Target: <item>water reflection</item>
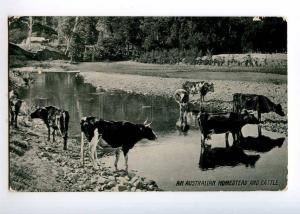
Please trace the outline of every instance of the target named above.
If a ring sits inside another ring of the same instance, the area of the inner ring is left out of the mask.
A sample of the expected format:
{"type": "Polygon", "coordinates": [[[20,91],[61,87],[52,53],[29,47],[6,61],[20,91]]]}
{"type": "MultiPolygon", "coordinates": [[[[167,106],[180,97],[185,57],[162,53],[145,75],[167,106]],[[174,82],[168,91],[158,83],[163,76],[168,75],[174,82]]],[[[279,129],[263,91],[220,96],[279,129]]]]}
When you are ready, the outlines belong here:
{"type": "Polygon", "coordinates": [[[127,93],[122,91],[106,92],[99,90],[90,84],[84,82],[81,77],[73,73],[51,73],[33,74],[36,79],[35,83],[29,88],[22,90],[22,99],[25,99],[30,106],[43,106],[52,105],[69,111],[70,117],[70,136],[78,136],[80,132],[79,122],[81,117],[91,115],[108,120],[127,120],[136,123],[141,123],[147,119],[152,122],[152,127],[156,132],[167,133],[174,129],[178,114],[177,103],[171,98],[147,95],[140,95],[132,93],[127,93]]]}
{"type": "Polygon", "coordinates": [[[221,147],[217,147],[213,148],[209,145],[205,144],[201,146],[200,158],[199,163],[199,168],[202,170],[214,169],[218,167],[230,166],[233,167],[239,165],[245,165],[247,168],[249,165],[253,168],[260,157],[260,155],[250,155],[246,154],[242,148],[235,144],[231,146],[226,146],[225,148],[221,147]]]}
{"type": "Polygon", "coordinates": [[[260,135],[256,137],[249,136],[247,137],[242,137],[238,140],[240,140],[239,145],[242,149],[247,150],[264,153],[262,152],[268,152],[270,151],[276,147],[281,148],[285,140],[285,138],[281,137],[282,138],[277,138],[273,139],[269,137],[262,135],[260,135]]]}

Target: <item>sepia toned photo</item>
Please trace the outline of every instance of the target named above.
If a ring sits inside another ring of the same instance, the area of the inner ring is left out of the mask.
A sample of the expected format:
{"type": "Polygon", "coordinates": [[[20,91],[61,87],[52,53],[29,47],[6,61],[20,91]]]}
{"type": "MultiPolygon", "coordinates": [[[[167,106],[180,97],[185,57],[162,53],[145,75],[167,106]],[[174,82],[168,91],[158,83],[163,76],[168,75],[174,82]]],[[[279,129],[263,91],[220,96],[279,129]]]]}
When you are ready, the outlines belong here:
{"type": "Polygon", "coordinates": [[[283,17],[128,17],[105,16],[9,16],[8,27],[9,133],[9,190],[19,192],[124,192],[178,191],[284,191],[288,185],[287,74],[287,20],[283,17]]]}

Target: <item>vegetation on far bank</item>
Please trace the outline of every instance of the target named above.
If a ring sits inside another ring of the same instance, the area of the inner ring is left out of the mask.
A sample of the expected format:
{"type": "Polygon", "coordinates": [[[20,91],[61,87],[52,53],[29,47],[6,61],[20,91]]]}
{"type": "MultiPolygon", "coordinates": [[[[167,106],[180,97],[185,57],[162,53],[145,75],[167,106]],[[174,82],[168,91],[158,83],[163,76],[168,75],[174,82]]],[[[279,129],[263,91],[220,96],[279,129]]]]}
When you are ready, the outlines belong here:
{"type": "Polygon", "coordinates": [[[229,60],[222,58],[212,58],[212,56],[224,53],[249,53],[253,52],[266,53],[287,53],[287,21],[280,17],[77,17],[23,17],[9,17],[9,41],[20,45],[30,51],[35,51],[35,44],[41,44],[49,48],[53,48],[64,54],[73,62],[112,60],[133,60],[146,63],[170,64],[183,63],[206,65],[217,65],[221,66],[225,64],[251,66],[262,66],[266,64],[265,58],[261,61],[247,55],[243,61],[237,60],[233,57],[229,60]]]}

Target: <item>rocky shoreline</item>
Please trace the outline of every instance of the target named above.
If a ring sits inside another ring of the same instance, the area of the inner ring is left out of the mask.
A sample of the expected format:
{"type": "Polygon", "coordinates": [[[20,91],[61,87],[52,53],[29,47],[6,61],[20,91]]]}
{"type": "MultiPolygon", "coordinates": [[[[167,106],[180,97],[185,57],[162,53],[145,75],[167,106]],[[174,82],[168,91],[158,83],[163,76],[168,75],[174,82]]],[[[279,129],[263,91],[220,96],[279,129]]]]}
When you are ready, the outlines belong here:
{"type": "MultiPolygon", "coordinates": [[[[9,148],[10,152],[10,182],[9,186],[11,191],[35,191],[39,192],[66,191],[66,192],[101,191],[115,192],[122,191],[132,191],[136,192],[149,191],[162,191],[154,181],[138,175],[133,171],[128,171],[120,170],[116,171],[110,167],[106,167],[103,163],[99,163],[99,169],[97,170],[94,169],[89,158],[88,150],[86,144],[85,155],[86,158],[84,168],[80,162],[80,141],[72,138],[68,140],[68,150],[64,152],[63,147],[62,139],[57,138],[57,142],[48,142],[46,139],[46,129],[41,121],[33,122],[29,121],[26,116],[19,117],[19,129],[11,128],[10,131],[9,148]]],[[[100,162],[102,157],[111,154],[108,152],[98,150],[98,155],[100,162]]]]}

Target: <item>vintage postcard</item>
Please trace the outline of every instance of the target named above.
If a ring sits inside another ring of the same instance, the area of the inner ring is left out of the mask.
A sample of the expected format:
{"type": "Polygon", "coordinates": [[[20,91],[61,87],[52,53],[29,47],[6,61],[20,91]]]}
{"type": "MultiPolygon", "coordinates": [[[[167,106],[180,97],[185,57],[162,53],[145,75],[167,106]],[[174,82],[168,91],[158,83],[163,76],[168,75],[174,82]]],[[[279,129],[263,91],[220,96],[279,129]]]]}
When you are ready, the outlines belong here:
{"type": "Polygon", "coordinates": [[[288,162],[287,99],[287,20],[282,17],[148,17],[10,16],[8,20],[9,74],[9,187],[11,191],[24,192],[86,192],[129,191],[133,192],[150,191],[255,191],[260,190],[275,191],[287,189],[288,162]]]}

